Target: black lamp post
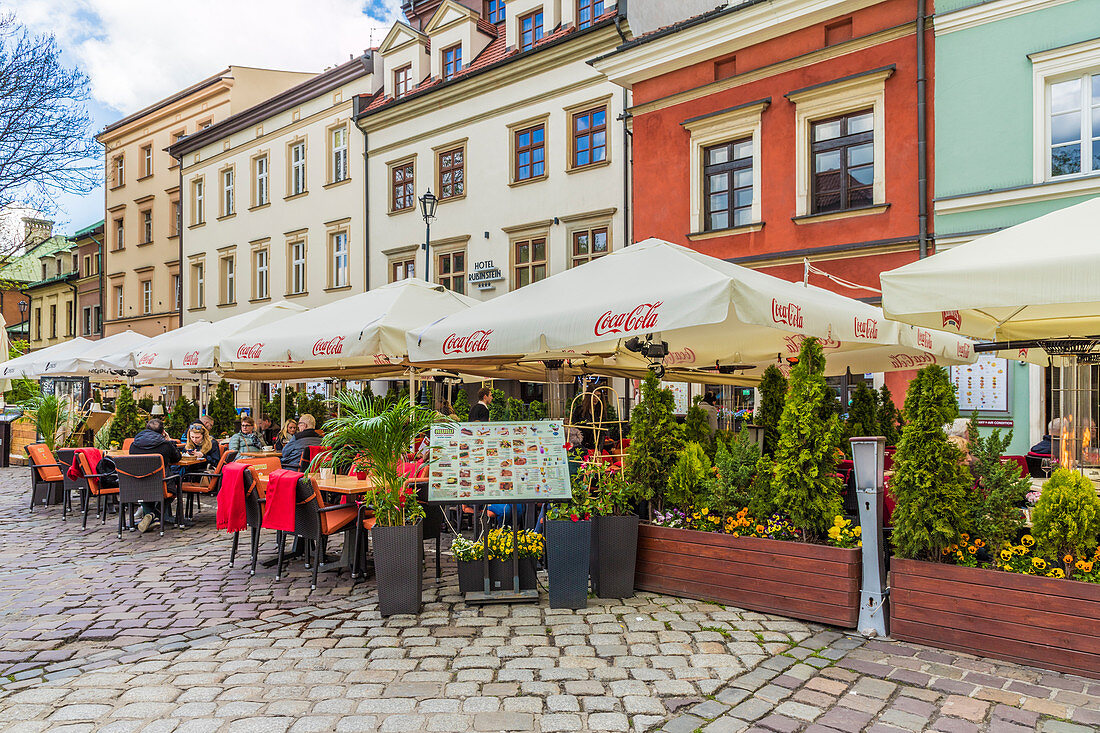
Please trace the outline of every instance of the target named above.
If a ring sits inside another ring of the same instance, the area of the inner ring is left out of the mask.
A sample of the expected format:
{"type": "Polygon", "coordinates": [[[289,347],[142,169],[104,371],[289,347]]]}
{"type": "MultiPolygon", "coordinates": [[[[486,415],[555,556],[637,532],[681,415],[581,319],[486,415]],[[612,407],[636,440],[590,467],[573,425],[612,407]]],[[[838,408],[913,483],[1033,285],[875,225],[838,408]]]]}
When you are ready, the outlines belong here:
{"type": "Polygon", "coordinates": [[[26,327],[27,314],[29,310],[29,303],[25,300],[20,300],[18,305],[21,315],[21,330],[29,341],[29,328],[26,327]]]}
{"type": "Polygon", "coordinates": [[[429,188],[425,194],[419,197],[419,201],[423,218],[426,226],[426,230],[425,241],[423,245],[423,249],[425,253],[425,280],[430,283],[430,232],[431,220],[435,218],[435,213],[438,200],[429,188]]]}

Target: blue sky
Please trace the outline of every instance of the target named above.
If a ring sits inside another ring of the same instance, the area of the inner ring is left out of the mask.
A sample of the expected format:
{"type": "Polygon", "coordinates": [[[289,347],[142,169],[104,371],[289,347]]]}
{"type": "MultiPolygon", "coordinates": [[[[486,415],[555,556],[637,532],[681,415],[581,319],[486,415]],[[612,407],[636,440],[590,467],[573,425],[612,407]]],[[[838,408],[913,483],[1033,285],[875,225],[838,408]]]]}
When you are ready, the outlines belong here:
{"type": "MultiPolygon", "coordinates": [[[[399,0],[192,0],[184,5],[156,0],[16,0],[4,4],[35,33],[53,33],[63,52],[63,62],[83,68],[91,79],[92,95],[89,110],[93,123],[90,134],[129,114],[230,65],[237,65],[319,72],[379,43],[399,13],[399,0]]],[[[69,233],[103,218],[104,191],[100,188],[84,196],[61,195],[53,216],[61,233],[69,233]]]]}

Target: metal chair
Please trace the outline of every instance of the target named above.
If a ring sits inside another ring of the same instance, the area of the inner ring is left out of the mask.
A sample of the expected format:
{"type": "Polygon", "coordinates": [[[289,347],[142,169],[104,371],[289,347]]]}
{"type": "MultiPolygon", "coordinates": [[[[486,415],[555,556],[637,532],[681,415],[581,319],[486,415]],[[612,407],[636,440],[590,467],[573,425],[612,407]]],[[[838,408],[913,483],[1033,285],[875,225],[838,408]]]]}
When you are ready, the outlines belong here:
{"type": "MultiPolygon", "coordinates": [[[[346,504],[326,505],[322,496],[316,478],[303,477],[296,485],[295,526],[293,534],[306,541],[305,552],[307,568],[310,567],[310,543],[315,549],[312,568],[313,572],[311,590],[316,588],[318,572],[325,556],[328,536],[344,530],[355,521],[358,515],[357,506],[346,504]]],[[[285,540],[285,534],[279,538],[277,578],[281,577],[285,540]]]]}
{"type": "MultiPolygon", "coordinates": [[[[258,560],[260,531],[266,502],[259,489],[260,485],[258,471],[255,466],[250,466],[244,474],[245,504],[247,526],[250,531],[250,575],[255,575],[258,560]]],[[[239,543],[239,532],[235,532],[232,540],[230,567],[234,565],[239,543]]]]}
{"type": "Polygon", "coordinates": [[[72,509],[71,498],[74,492],[81,496],[83,495],[83,478],[70,478],[69,471],[75,459],[76,449],[69,448],[67,449],[58,449],[55,456],[62,465],[63,489],[62,516],[63,520],[67,519],[67,513],[72,509]]]}
{"type": "Polygon", "coordinates": [[[30,507],[32,511],[40,496],[42,505],[54,503],[64,489],[64,471],[69,467],[58,462],[53,453],[45,443],[35,443],[25,447],[31,469],[32,490],[31,494],[30,507]]]}
{"type": "MultiPolygon", "coordinates": [[[[161,529],[160,536],[164,534],[167,504],[177,496],[169,490],[169,485],[174,484],[178,492],[180,476],[167,476],[165,472],[164,459],[160,454],[121,456],[114,459],[119,483],[119,517],[118,538],[121,540],[127,506],[130,511],[130,525],[133,526],[133,510],[135,505],[148,502],[160,504],[161,529]]],[[[176,516],[177,527],[182,519],[176,516]]]]}
{"type": "Polygon", "coordinates": [[[194,506],[200,496],[216,494],[220,486],[222,468],[226,464],[235,461],[237,451],[222,451],[218,464],[213,471],[197,472],[184,472],[181,482],[181,489],[186,499],[186,507],[185,516],[190,519],[193,515],[194,506]]]}
{"type": "Polygon", "coordinates": [[[97,500],[97,516],[101,515],[101,523],[105,523],[106,519],[109,497],[118,495],[119,491],[118,487],[109,487],[104,485],[104,479],[114,478],[114,474],[101,474],[92,469],[90,462],[85,454],[78,453],[77,458],[78,464],[83,475],[83,487],[84,493],[82,499],[83,516],[82,529],[86,529],[87,519],[91,497],[95,496],[97,500]]]}

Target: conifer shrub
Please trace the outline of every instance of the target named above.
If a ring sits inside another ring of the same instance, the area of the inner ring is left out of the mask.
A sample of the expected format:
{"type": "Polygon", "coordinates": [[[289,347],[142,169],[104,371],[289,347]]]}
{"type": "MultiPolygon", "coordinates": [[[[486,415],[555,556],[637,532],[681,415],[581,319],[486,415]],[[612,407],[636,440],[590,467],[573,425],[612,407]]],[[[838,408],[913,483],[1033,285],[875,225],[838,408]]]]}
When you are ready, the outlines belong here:
{"type": "Polygon", "coordinates": [[[627,463],[627,478],[637,485],[640,499],[662,502],[670,470],[676,462],[683,444],[682,429],[673,416],[674,398],[670,389],[662,388],[654,373],[650,371],[641,385],[641,400],[631,411],[629,459],[627,463]]]}
{"type": "Polygon", "coordinates": [[[788,382],[780,370],[773,363],[763,373],[758,387],[760,394],[760,405],[753,415],[755,424],[764,428],[763,454],[770,456],[773,454],[778,443],[778,427],[784,404],[785,397],[788,389],[788,382]]]}
{"type": "Polygon", "coordinates": [[[711,464],[702,446],[695,442],[688,442],[679,454],[668,476],[664,506],[670,506],[682,509],[688,513],[707,492],[710,487],[711,473],[711,464]]]}
{"type": "Polygon", "coordinates": [[[190,425],[196,421],[198,417],[198,409],[197,405],[186,397],[182,395],[176,402],[166,421],[166,427],[170,435],[177,437],[183,435],[190,425]]]}
{"type": "Polygon", "coordinates": [[[133,397],[131,389],[126,385],[122,385],[119,389],[118,396],[115,401],[115,412],[111,423],[110,438],[111,443],[121,446],[126,438],[132,438],[145,427],[145,421],[139,413],[137,404],[133,397]]]}
{"type": "Polygon", "coordinates": [[[879,391],[878,406],[879,404],[878,420],[880,433],[886,440],[886,445],[892,447],[896,446],[900,436],[901,421],[899,412],[893,400],[892,394],[888,387],[884,384],[879,391]]]}
{"type": "Polygon", "coordinates": [[[212,437],[217,438],[224,437],[233,433],[237,417],[234,393],[229,383],[223,379],[218,383],[213,397],[208,404],[207,413],[213,421],[212,437]]]}
{"type": "Polygon", "coordinates": [[[742,431],[732,435],[729,442],[718,440],[714,459],[715,475],[711,489],[707,499],[707,505],[711,511],[724,516],[730,516],[749,504],[751,497],[749,490],[760,454],[759,446],[749,438],[748,431],[742,431]]]}
{"type": "Polygon", "coordinates": [[[1012,439],[1012,430],[1002,437],[1000,429],[996,429],[987,437],[982,438],[972,418],[968,430],[968,448],[973,459],[969,469],[977,484],[977,494],[972,504],[972,524],[975,535],[983,540],[989,548],[995,550],[1007,543],[1014,542],[1023,524],[1023,513],[1019,507],[1023,503],[1030,488],[1030,481],[1021,472],[1019,465],[1015,462],[1002,462],[1001,459],[1012,439]]]}
{"type": "Polygon", "coordinates": [[[1090,551],[1096,546],[1098,533],[1100,529],[1100,501],[1090,480],[1078,472],[1065,468],[1058,468],[1044,484],[1040,498],[1032,512],[1032,534],[1041,553],[1061,564],[1067,577],[1071,576],[1074,569],[1073,557],[1090,551]]]}

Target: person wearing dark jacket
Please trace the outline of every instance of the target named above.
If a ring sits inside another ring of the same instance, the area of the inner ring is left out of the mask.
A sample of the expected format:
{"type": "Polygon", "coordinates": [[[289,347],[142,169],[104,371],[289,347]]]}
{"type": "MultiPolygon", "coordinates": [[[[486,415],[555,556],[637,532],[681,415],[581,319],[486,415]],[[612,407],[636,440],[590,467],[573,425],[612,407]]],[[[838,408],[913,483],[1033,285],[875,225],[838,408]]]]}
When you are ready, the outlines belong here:
{"type": "MultiPolygon", "coordinates": [[[[153,418],[146,422],[146,427],[135,436],[129,450],[129,455],[161,455],[164,461],[165,477],[179,473],[174,469],[182,458],[181,453],[177,443],[168,436],[165,431],[163,421],[157,418],[153,418]]],[[[159,520],[159,503],[153,502],[143,503],[144,514],[138,526],[141,532],[147,531],[159,520]]],[[[165,521],[172,521],[172,517],[166,517],[165,521]]]]}
{"type": "Polygon", "coordinates": [[[282,450],[280,462],[282,469],[301,471],[303,459],[308,460],[309,446],[321,446],[321,436],[316,430],[316,422],[313,415],[306,413],[298,418],[298,431],[293,440],[287,442],[282,450]]]}
{"type": "Polygon", "coordinates": [[[482,388],[478,393],[478,402],[471,407],[469,415],[469,421],[476,422],[490,422],[489,404],[492,402],[492,393],[490,388],[482,388]]]}

